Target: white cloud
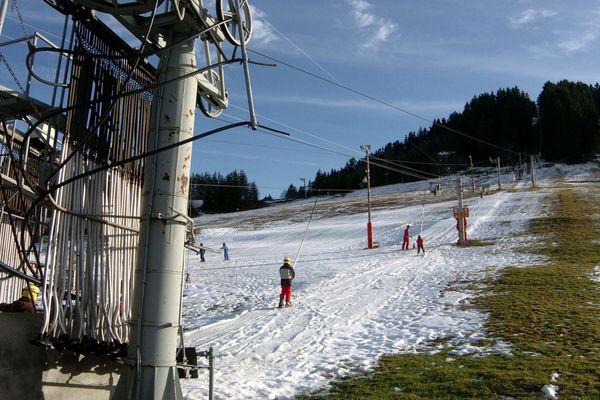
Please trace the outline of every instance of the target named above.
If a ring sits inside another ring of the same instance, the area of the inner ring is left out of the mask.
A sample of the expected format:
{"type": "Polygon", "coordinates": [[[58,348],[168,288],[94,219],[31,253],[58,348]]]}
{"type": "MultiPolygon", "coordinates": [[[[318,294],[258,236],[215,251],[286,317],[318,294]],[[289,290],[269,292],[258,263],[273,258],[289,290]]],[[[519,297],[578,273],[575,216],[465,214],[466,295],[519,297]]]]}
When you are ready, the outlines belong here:
{"type": "Polygon", "coordinates": [[[599,29],[594,31],[590,31],[586,33],[577,36],[577,37],[562,41],[557,44],[559,48],[567,52],[575,52],[585,50],[600,37],[600,33],[599,29]]]}
{"type": "Polygon", "coordinates": [[[557,43],[558,48],[568,53],[583,51],[588,49],[596,42],[600,39],[600,7],[588,14],[589,18],[585,20],[565,34],[563,34],[566,38],[557,43]]]}
{"type": "MultiPolygon", "coordinates": [[[[318,97],[287,95],[267,95],[263,94],[260,101],[277,103],[298,104],[302,105],[333,109],[340,109],[371,110],[369,111],[382,110],[389,113],[390,107],[378,102],[366,99],[333,99],[318,97]]],[[[416,113],[432,113],[436,114],[441,113],[461,110],[464,105],[464,101],[447,101],[429,100],[409,101],[404,100],[402,101],[386,101],[392,106],[416,113]]]]}
{"type": "Polygon", "coordinates": [[[253,45],[265,45],[274,41],[278,39],[276,33],[271,25],[265,20],[266,13],[256,7],[251,5],[252,21],[252,28],[253,32],[252,41],[253,45]]]}
{"type": "Polygon", "coordinates": [[[373,5],[365,0],[347,0],[351,8],[351,14],[356,28],[361,29],[368,39],[362,42],[360,46],[362,48],[374,48],[389,40],[398,27],[395,23],[383,17],[378,16],[370,11],[373,7],[373,5]]]}
{"type": "Polygon", "coordinates": [[[530,8],[523,11],[518,16],[509,17],[509,21],[512,28],[520,28],[530,24],[537,20],[545,18],[549,18],[557,15],[557,12],[552,10],[542,9],[538,10],[530,8]]]}

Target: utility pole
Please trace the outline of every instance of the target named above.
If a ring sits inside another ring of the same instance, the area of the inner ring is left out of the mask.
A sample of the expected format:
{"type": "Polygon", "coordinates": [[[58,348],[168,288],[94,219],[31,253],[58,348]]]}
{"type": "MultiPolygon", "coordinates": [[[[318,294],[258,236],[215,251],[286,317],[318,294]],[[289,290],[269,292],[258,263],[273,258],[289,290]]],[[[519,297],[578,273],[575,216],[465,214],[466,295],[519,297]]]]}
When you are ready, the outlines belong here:
{"type": "Polygon", "coordinates": [[[367,226],[368,234],[368,248],[371,249],[373,248],[373,232],[371,220],[371,211],[370,188],[370,172],[369,157],[370,145],[361,145],[360,148],[365,151],[366,157],[365,156],[366,164],[367,191],[368,201],[368,222],[367,226]]]}
{"type": "Polygon", "coordinates": [[[304,198],[308,197],[307,196],[307,195],[306,178],[298,178],[303,182],[304,194],[304,198]]]}
{"type": "MultiPolygon", "coordinates": [[[[187,222],[186,218],[192,150],[192,144],[188,143],[157,154],[148,159],[145,165],[137,262],[134,275],[135,283],[127,360],[112,399],[177,400],[183,399],[176,363],[183,279],[184,255],[183,243],[186,239],[187,222]]],[[[162,54],[158,67],[158,82],[171,81],[155,92],[151,112],[152,118],[148,142],[150,149],[160,148],[191,138],[193,134],[197,92],[197,80],[193,77],[183,79],[179,77],[196,71],[195,41],[191,39],[178,43],[190,33],[178,33],[174,27],[168,37],[174,45],[162,54]]]]}
{"type": "Polygon", "coordinates": [[[0,0],[0,35],[2,34],[3,26],[7,11],[8,5],[9,0],[0,0]]]}
{"type": "Polygon", "coordinates": [[[502,190],[501,174],[500,165],[500,157],[497,157],[497,161],[498,179],[498,190],[502,190]]]}
{"type": "Polygon", "coordinates": [[[235,7],[237,14],[237,18],[240,48],[243,61],[243,66],[248,102],[252,130],[256,130],[258,126],[254,105],[250,75],[247,51],[246,47],[245,38],[246,33],[244,27],[245,25],[242,16],[241,0],[235,0],[235,7]]]}
{"type": "Polygon", "coordinates": [[[466,244],[465,235],[464,217],[463,200],[462,178],[457,179],[457,187],[458,209],[458,222],[457,220],[459,237],[458,242],[459,245],[462,245],[466,244]]]}
{"type": "Polygon", "coordinates": [[[472,157],[473,156],[469,155],[470,164],[471,180],[471,187],[473,192],[475,192],[475,185],[473,167],[473,162],[472,157]]]}
{"type": "Polygon", "coordinates": [[[531,176],[532,188],[535,188],[535,173],[534,156],[532,155],[530,155],[530,160],[531,176]]]}

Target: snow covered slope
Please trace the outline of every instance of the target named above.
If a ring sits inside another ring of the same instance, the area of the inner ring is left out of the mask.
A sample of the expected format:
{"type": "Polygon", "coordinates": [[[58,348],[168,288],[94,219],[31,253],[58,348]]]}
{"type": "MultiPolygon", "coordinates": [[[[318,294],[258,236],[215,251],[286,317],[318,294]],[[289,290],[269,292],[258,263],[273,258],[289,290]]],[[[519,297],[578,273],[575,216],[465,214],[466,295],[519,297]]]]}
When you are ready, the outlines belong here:
{"type": "MultiPolygon", "coordinates": [[[[543,213],[542,199],[552,191],[548,188],[567,174],[586,180],[597,173],[597,166],[590,164],[579,168],[556,166],[538,172],[538,184],[543,189],[536,191],[506,190],[483,198],[471,197],[464,202],[470,208],[469,237],[490,242],[490,246],[459,248],[454,245],[457,235],[451,208],[457,204],[450,190],[446,190],[443,197],[425,194],[428,183],[389,186],[375,190],[373,196],[378,205],[372,215],[377,249],[366,250],[366,197],[356,193],[351,196],[324,199],[316,204],[316,210],[298,261],[293,289],[293,308],[276,309],[279,291],[278,269],[284,256],[295,257],[305,231],[312,206],[312,200],[260,210],[223,216],[204,216],[195,221],[203,228],[196,241],[217,249],[225,241],[230,248],[230,261],[223,261],[219,254],[207,253],[207,262],[202,264],[194,253],[187,254],[187,270],[191,279],[184,292],[185,345],[205,350],[212,346],[216,352],[215,394],[218,399],[280,399],[311,391],[326,390],[332,380],[349,374],[372,370],[380,355],[416,351],[423,344],[438,338],[451,338],[458,352],[476,352],[482,349],[472,344],[486,337],[483,327],[485,314],[458,308],[473,296],[466,283],[493,274],[506,265],[528,265],[541,261],[515,250],[536,239],[526,236],[527,221],[543,213]],[[413,240],[422,229],[427,256],[416,256],[416,250],[400,250],[401,234],[406,224],[411,224],[413,240]]],[[[187,399],[204,399],[207,395],[207,377],[202,375],[200,379],[181,381],[187,399]]],[[[511,182],[507,188],[525,188],[530,182],[511,182]]],[[[510,346],[499,342],[496,351],[510,352],[510,346]]]]}

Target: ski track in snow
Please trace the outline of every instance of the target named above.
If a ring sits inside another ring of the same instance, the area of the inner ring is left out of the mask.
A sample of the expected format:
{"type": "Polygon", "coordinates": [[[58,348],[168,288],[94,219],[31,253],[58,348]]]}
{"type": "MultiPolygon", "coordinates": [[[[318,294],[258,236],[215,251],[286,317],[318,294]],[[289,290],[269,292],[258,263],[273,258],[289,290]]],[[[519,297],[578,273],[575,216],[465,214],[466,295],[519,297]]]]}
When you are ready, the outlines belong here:
{"type": "MultiPolygon", "coordinates": [[[[495,273],[507,265],[530,265],[540,261],[539,256],[514,251],[535,239],[522,234],[528,221],[541,213],[540,201],[549,191],[500,193],[468,199],[464,202],[471,210],[468,229],[469,237],[491,242],[491,246],[460,248],[453,246],[457,236],[452,210],[456,202],[445,202],[426,205],[423,220],[426,256],[416,256],[416,250],[402,251],[399,246],[403,229],[410,222],[414,242],[421,226],[422,205],[380,210],[373,212],[375,237],[381,248],[364,250],[366,239],[366,218],[364,214],[340,216],[313,220],[296,268],[292,308],[276,309],[279,291],[278,269],[284,255],[295,256],[307,224],[278,222],[257,230],[237,228],[205,228],[197,240],[218,248],[223,241],[229,245],[231,261],[223,261],[218,254],[207,253],[207,263],[201,263],[196,255],[188,254],[187,269],[193,280],[184,290],[185,345],[205,350],[212,346],[216,352],[215,395],[216,399],[286,399],[302,393],[325,390],[333,379],[373,370],[380,355],[416,351],[438,338],[450,338],[458,355],[482,350],[471,344],[485,339],[485,313],[458,308],[474,295],[467,284],[495,273]]],[[[203,399],[208,396],[207,374],[202,371],[199,379],[181,381],[186,399],[203,399]]],[[[546,173],[550,177],[569,168],[562,166],[546,173]]],[[[510,352],[510,346],[498,342],[498,351],[510,352]]],[[[539,185],[544,186],[543,174],[539,174],[539,185]]]]}

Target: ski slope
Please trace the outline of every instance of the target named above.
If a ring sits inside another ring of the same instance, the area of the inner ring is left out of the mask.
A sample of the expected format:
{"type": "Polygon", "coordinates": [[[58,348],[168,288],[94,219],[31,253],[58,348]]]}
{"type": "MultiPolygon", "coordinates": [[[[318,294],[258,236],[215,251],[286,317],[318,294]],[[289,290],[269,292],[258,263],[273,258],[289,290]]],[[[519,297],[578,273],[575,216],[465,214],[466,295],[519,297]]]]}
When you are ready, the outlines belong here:
{"type": "MultiPolygon", "coordinates": [[[[408,184],[376,189],[372,196],[420,199],[405,206],[379,207],[371,213],[378,249],[366,250],[366,201],[362,199],[365,210],[360,213],[344,213],[344,208],[361,198],[358,193],[348,197],[323,199],[317,203],[314,217],[296,265],[296,277],[293,287],[293,308],[276,309],[279,291],[278,269],[284,256],[295,257],[306,228],[313,200],[271,209],[228,215],[220,226],[218,216],[200,217],[195,222],[203,229],[196,240],[216,249],[226,242],[230,248],[230,261],[223,261],[219,254],[207,253],[207,262],[202,264],[194,253],[188,253],[186,271],[192,277],[184,292],[185,345],[205,350],[212,346],[216,352],[215,395],[216,399],[286,399],[302,393],[326,391],[332,380],[374,369],[380,355],[416,351],[436,339],[450,337],[456,353],[466,354],[483,351],[473,343],[488,339],[483,328],[486,314],[463,308],[474,295],[471,283],[496,273],[507,265],[528,265],[543,261],[519,250],[536,239],[525,234],[528,221],[544,213],[543,199],[552,192],[551,187],[567,173],[586,179],[597,172],[597,166],[590,164],[576,170],[563,165],[539,171],[537,191],[521,191],[530,182],[506,182],[505,186],[518,190],[506,190],[481,198],[475,196],[464,200],[470,211],[468,237],[489,242],[490,246],[457,248],[457,232],[451,210],[457,203],[450,192],[445,200],[424,194],[427,185],[408,184]],[[421,229],[425,240],[426,256],[416,256],[416,250],[401,251],[400,247],[402,232],[406,224],[410,224],[413,243],[421,229]]],[[[186,399],[206,399],[208,391],[207,374],[198,379],[181,381],[186,399]]],[[[494,351],[510,354],[510,345],[496,340],[494,351]]]]}

